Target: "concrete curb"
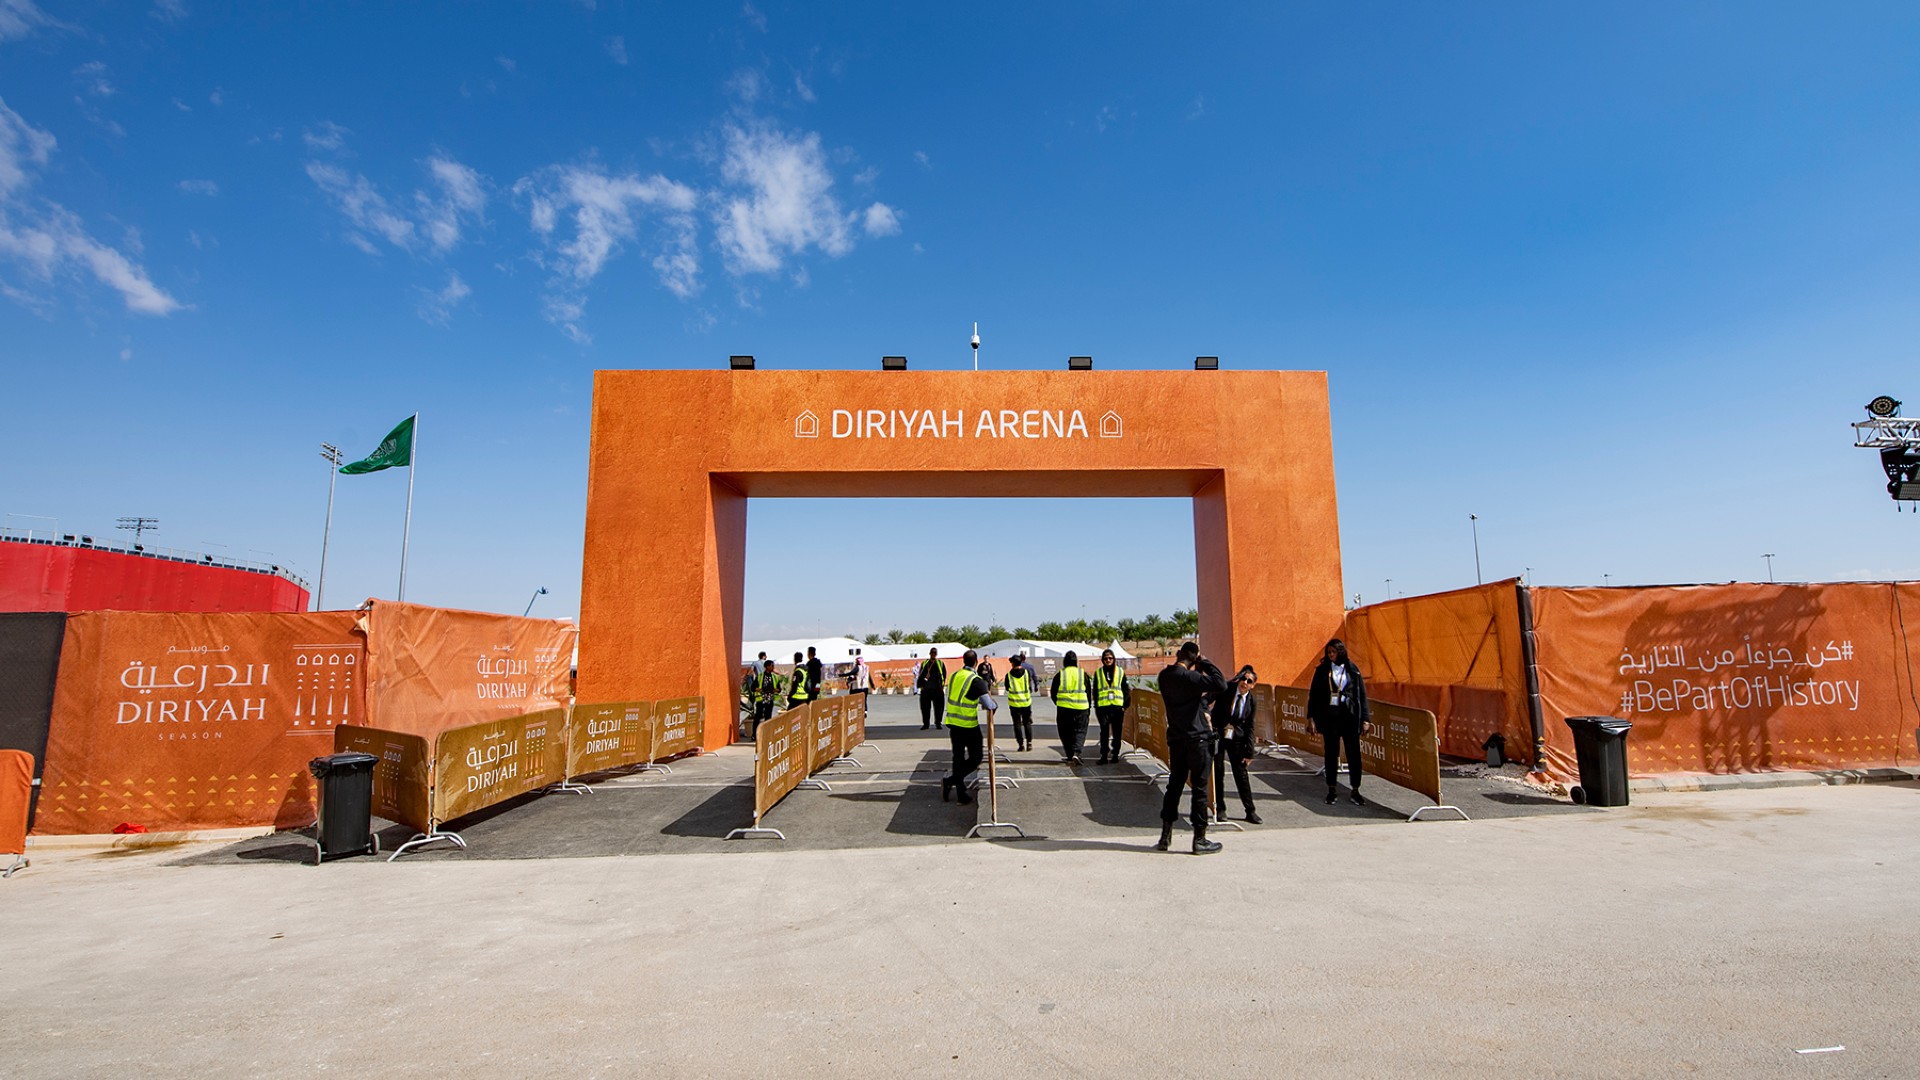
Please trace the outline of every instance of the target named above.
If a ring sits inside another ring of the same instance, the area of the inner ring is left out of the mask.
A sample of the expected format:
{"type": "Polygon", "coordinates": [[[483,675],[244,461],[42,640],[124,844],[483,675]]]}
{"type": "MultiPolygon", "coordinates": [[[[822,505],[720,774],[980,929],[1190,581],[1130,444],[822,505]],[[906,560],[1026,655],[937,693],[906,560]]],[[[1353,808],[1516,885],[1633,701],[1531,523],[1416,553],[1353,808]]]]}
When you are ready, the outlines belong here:
{"type": "Polygon", "coordinates": [[[1726,774],[1670,774],[1633,778],[1629,782],[1629,790],[1635,792],[1705,792],[1725,790],[1904,782],[1920,780],[1920,769],[1891,767],[1884,768],[1813,771],[1790,770],[1758,773],[1726,774]]]}

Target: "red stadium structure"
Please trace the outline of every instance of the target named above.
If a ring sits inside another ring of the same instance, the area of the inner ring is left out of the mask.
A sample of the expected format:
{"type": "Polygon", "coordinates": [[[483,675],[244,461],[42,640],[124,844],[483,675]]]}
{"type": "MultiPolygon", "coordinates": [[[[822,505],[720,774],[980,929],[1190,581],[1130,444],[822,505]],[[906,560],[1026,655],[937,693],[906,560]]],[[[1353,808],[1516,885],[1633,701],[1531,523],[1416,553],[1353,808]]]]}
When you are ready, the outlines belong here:
{"type": "Polygon", "coordinates": [[[143,547],[97,544],[88,536],[31,536],[0,532],[0,612],[66,612],[96,610],[207,612],[302,612],[308,609],[310,594],[305,582],[282,567],[171,549],[151,550],[143,547]]]}

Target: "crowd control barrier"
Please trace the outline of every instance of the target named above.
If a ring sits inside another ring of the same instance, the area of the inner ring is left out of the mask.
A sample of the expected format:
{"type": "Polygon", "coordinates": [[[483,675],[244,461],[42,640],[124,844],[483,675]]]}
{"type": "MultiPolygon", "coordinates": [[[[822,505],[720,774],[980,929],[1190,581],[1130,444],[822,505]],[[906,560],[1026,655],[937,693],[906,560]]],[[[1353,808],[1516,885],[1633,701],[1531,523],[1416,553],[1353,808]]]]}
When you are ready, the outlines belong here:
{"type": "Polygon", "coordinates": [[[783,831],[762,825],[763,817],[791,792],[803,786],[831,792],[831,785],[814,774],[838,762],[860,764],[849,754],[865,744],[866,701],[862,695],[832,695],[786,710],[756,725],[755,801],[752,824],[731,830],[725,839],[764,837],[786,840],[783,831]]]}
{"type": "Polygon", "coordinates": [[[32,792],[33,758],[23,750],[0,750],[0,857],[12,855],[12,859],[0,873],[0,877],[8,878],[30,864],[25,856],[28,815],[32,792]]]}
{"type": "Polygon", "coordinates": [[[684,698],[658,702],[606,703],[547,710],[453,728],[428,736],[356,725],[342,725],[336,730],[335,750],[367,752],[380,759],[374,770],[373,811],[379,816],[416,829],[416,835],[395,850],[389,859],[440,840],[465,848],[465,838],[441,825],[495,804],[541,789],[584,790],[570,778],[616,768],[653,764],[676,748],[679,754],[698,752],[702,739],[704,699],[684,698]]]}
{"type": "MultiPolygon", "coordinates": [[[[1430,711],[1370,700],[1372,728],[1359,738],[1364,772],[1427,797],[1433,804],[1416,809],[1407,819],[1414,822],[1429,814],[1447,811],[1466,821],[1469,817],[1460,808],[1443,804],[1439,768],[1439,744],[1436,719],[1430,711]]],[[[1324,754],[1324,742],[1307,718],[1308,690],[1296,687],[1276,686],[1268,688],[1273,702],[1277,735],[1301,752],[1317,756],[1324,754]]]]}

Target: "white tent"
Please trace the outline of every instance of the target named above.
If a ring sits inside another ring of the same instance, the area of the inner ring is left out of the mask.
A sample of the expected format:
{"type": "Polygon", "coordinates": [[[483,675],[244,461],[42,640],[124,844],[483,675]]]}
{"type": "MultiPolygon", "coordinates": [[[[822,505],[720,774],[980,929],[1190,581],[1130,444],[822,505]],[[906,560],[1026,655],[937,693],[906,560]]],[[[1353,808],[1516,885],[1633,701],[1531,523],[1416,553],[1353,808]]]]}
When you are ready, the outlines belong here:
{"type": "Polygon", "coordinates": [[[1062,659],[1067,651],[1074,651],[1082,664],[1097,664],[1104,648],[1111,648],[1118,660],[1124,661],[1133,658],[1133,654],[1124,649],[1117,640],[1108,646],[1084,643],[1009,638],[994,642],[977,650],[983,658],[1001,659],[1010,657],[1017,653],[1023,653],[1030,659],[1062,659]]]}
{"type": "Polygon", "coordinates": [[[930,649],[938,649],[943,657],[956,658],[964,653],[966,647],[956,642],[946,642],[911,644],[866,644],[849,637],[833,637],[821,639],[779,639],[743,642],[739,663],[744,665],[754,663],[762,650],[779,666],[791,665],[794,653],[805,654],[808,647],[814,647],[822,663],[829,666],[852,663],[854,650],[859,650],[869,663],[897,660],[923,660],[930,649]]]}

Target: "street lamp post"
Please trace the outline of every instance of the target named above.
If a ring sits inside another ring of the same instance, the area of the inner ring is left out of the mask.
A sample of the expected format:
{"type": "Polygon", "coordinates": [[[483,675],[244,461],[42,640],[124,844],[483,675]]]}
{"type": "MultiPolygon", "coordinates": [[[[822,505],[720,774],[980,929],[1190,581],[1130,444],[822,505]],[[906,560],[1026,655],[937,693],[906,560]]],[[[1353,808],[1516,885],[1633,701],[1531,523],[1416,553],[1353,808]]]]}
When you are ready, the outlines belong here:
{"type": "Polygon", "coordinates": [[[1769,583],[1774,583],[1775,579],[1772,564],[1772,559],[1776,556],[1772,553],[1765,553],[1762,558],[1766,560],[1769,583]]]}
{"type": "Polygon", "coordinates": [[[523,617],[530,615],[531,608],[539,596],[547,594],[548,590],[543,586],[538,588],[531,597],[527,606],[523,613],[523,617]]]}

